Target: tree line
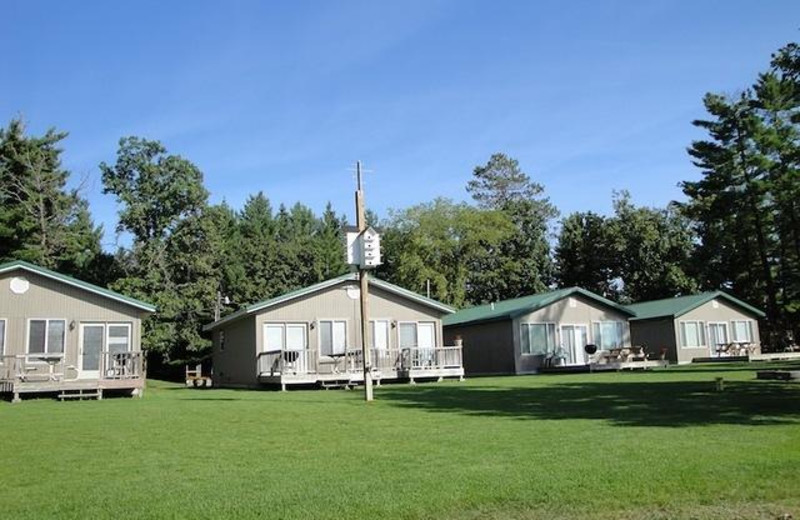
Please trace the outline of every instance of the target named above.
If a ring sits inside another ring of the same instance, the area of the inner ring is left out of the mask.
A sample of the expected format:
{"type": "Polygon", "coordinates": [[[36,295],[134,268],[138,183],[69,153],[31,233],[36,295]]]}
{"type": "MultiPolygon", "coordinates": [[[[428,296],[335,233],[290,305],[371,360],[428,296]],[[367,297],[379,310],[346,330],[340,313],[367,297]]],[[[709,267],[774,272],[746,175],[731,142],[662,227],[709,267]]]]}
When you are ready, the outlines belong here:
{"type": "MultiPolygon", "coordinates": [[[[792,42],[774,54],[769,67],[751,87],[734,96],[708,94],[704,100],[708,118],[692,122],[708,136],[689,145],[688,153],[702,174],[700,180],[680,183],[687,200],[658,208],[637,206],[625,190],[612,194],[613,213],[576,212],[562,217],[541,186],[525,173],[516,160],[498,152],[475,168],[466,189],[472,201],[458,202],[445,198],[390,212],[382,219],[370,211],[368,221],[382,230],[384,263],[375,274],[392,282],[458,307],[517,297],[557,287],[578,285],[623,303],[722,288],[766,310],[765,339],[775,346],[799,331],[800,294],[800,47],[792,42]]],[[[274,209],[265,193],[252,194],[240,208],[210,203],[202,172],[190,160],[171,153],[159,142],[138,137],[121,138],[115,162],[99,164],[104,193],[117,197],[119,219],[116,231],[130,237],[130,244],[110,252],[101,248],[102,228],[95,225],[79,188],[67,188],[70,174],[61,164],[63,132],[50,130],[39,136],[28,134],[22,121],[15,119],[0,131],[0,260],[23,259],[155,303],[160,311],[145,322],[144,346],[171,364],[206,356],[211,343],[200,329],[212,319],[219,294],[229,300],[222,313],[348,272],[343,249],[344,218],[329,204],[320,215],[301,203],[274,209]]]]}

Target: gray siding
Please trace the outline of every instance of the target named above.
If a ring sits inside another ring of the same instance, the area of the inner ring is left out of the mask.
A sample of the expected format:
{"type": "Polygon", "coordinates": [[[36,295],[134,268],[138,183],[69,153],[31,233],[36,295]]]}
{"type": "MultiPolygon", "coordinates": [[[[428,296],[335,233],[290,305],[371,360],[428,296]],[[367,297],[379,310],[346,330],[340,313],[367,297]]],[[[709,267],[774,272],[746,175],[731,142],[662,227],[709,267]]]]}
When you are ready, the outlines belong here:
{"type": "MultiPolygon", "coordinates": [[[[722,322],[727,323],[729,341],[731,341],[731,320],[748,320],[753,321],[753,339],[755,344],[759,346],[758,352],[760,353],[760,336],[757,318],[748,312],[744,311],[722,299],[717,298],[677,318],[674,323],[674,332],[678,345],[678,363],[685,363],[690,362],[695,358],[709,357],[712,353],[710,347],[698,348],[685,348],[680,346],[680,321],[703,321],[707,325],[711,322],[722,322]]],[[[708,330],[706,330],[707,344],[708,342],[708,330]]]]}
{"type": "MultiPolygon", "coordinates": [[[[346,320],[347,347],[353,349],[359,348],[361,344],[360,311],[357,281],[347,281],[339,284],[259,312],[253,315],[223,325],[214,331],[214,370],[216,382],[222,386],[251,386],[257,384],[257,354],[264,351],[263,327],[265,323],[300,323],[306,325],[308,348],[320,352],[319,336],[320,328],[315,324],[321,320],[346,320]],[[226,352],[219,352],[219,330],[226,330],[226,352]]],[[[390,320],[389,349],[399,348],[399,331],[398,322],[431,322],[435,324],[436,345],[443,346],[443,338],[441,320],[442,312],[371,285],[369,295],[369,320],[390,320]]]]}
{"type": "Polygon", "coordinates": [[[213,377],[215,386],[250,387],[257,385],[256,333],[254,316],[248,316],[218,329],[213,332],[213,377]],[[220,348],[220,337],[223,330],[225,337],[224,350],[220,348]]]}
{"type": "Polygon", "coordinates": [[[542,355],[527,355],[521,353],[521,324],[526,323],[556,323],[556,342],[563,346],[564,342],[561,335],[561,325],[585,325],[588,329],[588,343],[597,343],[592,326],[592,322],[609,321],[620,321],[624,323],[623,332],[623,341],[625,345],[630,345],[630,330],[628,324],[628,315],[617,310],[598,303],[580,295],[572,295],[534,312],[517,318],[513,320],[514,350],[517,373],[528,373],[535,372],[542,364],[544,360],[542,355]]]}
{"type": "Polygon", "coordinates": [[[14,270],[0,275],[0,319],[6,319],[5,355],[25,355],[27,347],[28,320],[37,318],[62,319],[66,321],[65,353],[65,364],[69,367],[67,377],[74,377],[76,369],[79,365],[79,336],[81,323],[115,322],[131,324],[131,349],[135,351],[141,350],[141,320],[147,313],[117,301],[24,270],[14,270]],[[23,294],[15,294],[10,289],[10,280],[16,277],[24,277],[30,282],[29,290],[23,294]]]}
{"type": "MultiPolygon", "coordinates": [[[[359,300],[357,294],[358,282],[346,282],[336,286],[261,312],[256,315],[256,345],[258,353],[263,351],[263,324],[272,322],[285,323],[304,323],[308,325],[319,320],[345,320],[347,324],[347,340],[348,348],[358,348],[361,343],[359,300]],[[355,297],[348,296],[348,286],[355,297]]],[[[369,320],[386,319],[399,322],[408,321],[427,321],[435,323],[437,345],[442,345],[441,313],[433,309],[405,299],[375,287],[370,287],[369,298],[369,320]]],[[[308,348],[319,351],[319,327],[312,330],[308,329],[308,348]]],[[[395,327],[390,329],[389,348],[399,348],[399,328],[395,327]]]]}
{"type": "Polygon", "coordinates": [[[453,344],[456,338],[460,336],[463,341],[463,362],[465,373],[469,375],[504,374],[515,374],[514,340],[512,332],[512,324],[510,319],[485,323],[447,326],[444,330],[445,341],[449,344],[453,344]]]}
{"type": "Polygon", "coordinates": [[[460,335],[464,342],[464,366],[466,374],[486,374],[493,373],[522,374],[536,372],[542,365],[545,356],[522,354],[520,332],[522,323],[556,323],[556,343],[562,343],[560,327],[564,325],[585,325],[588,330],[589,343],[594,342],[593,336],[592,323],[600,321],[619,321],[624,323],[624,343],[630,346],[630,330],[627,323],[628,315],[579,295],[573,295],[531,313],[511,319],[483,323],[454,325],[446,327],[445,337],[451,341],[456,335],[460,335]]]}
{"type": "Polygon", "coordinates": [[[674,363],[678,361],[676,346],[675,328],[672,318],[659,318],[648,320],[635,320],[630,322],[632,345],[643,346],[648,354],[655,359],[659,357],[662,347],[667,348],[666,359],[674,363]]]}

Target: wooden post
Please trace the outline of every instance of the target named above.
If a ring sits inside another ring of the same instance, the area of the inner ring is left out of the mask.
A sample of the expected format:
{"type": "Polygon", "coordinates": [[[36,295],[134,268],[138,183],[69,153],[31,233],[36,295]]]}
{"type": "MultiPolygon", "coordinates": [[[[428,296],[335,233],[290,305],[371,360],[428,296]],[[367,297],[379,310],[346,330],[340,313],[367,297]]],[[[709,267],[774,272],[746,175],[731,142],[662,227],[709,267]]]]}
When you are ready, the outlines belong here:
{"type": "MultiPolygon", "coordinates": [[[[369,402],[373,400],[373,393],[371,363],[370,354],[368,346],[368,272],[362,265],[359,269],[360,297],[361,325],[361,340],[363,372],[365,391],[365,401],[369,402]]],[[[365,211],[364,198],[362,186],[362,179],[361,162],[357,161],[357,190],[355,195],[357,226],[359,233],[363,233],[367,228],[365,211]]]]}

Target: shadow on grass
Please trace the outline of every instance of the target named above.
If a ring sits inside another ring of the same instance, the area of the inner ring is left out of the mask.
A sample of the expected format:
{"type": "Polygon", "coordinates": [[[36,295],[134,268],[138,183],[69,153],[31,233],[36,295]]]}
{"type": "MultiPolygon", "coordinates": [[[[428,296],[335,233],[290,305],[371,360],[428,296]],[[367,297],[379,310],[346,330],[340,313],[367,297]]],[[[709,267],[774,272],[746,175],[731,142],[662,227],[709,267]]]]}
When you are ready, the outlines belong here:
{"type": "Polygon", "coordinates": [[[591,382],[554,384],[540,387],[473,386],[439,385],[432,387],[399,387],[382,389],[378,398],[398,406],[437,412],[522,419],[540,419],[551,420],[584,419],[605,420],[620,426],[647,426],[676,427],[719,424],[763,425],[800,424],[800,384],[755,381],[749,382],[726,382],[725,391],[716,392],[714,382],[654,382],[591,382]]]}
{"type": "Polygon", "coordinates": [[[667,367],[666,371],[672,373],[708,373],[731,372],[750,372],[754,373],[761,370],[800,370],[800,362],[794,361],[777,361],[775,362],[756,362],[752,363],[742,362],[729,363],[723,362],[680,365],[674,365],[667,367]]]}

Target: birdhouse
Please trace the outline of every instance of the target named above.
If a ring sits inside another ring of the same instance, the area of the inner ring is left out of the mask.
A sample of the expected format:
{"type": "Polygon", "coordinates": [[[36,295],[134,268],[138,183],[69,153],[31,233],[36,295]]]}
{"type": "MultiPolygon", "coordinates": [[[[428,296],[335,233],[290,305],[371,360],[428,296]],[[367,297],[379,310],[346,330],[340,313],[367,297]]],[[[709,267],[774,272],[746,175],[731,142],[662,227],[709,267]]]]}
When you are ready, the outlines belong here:
{"type": "Polygon", "coordinates": [[[348,265],[352,265],[364,269],[370,269],[381,265],[380,236],[374,228],[370,227],[359,233],[356,228],[349,227],[345,229],[346,261],[348,265]]]}
{"type": "Polygon", "coordinates": [[[360,266],[365,269],[374,268],[381,264],[380,235],[371,227],[369,227],[360,234],[360,266]]]}

